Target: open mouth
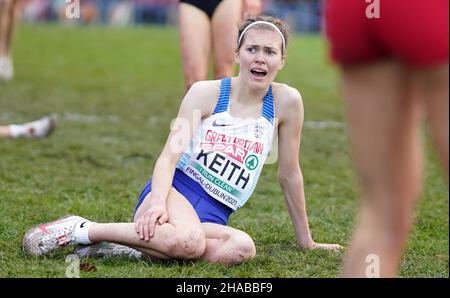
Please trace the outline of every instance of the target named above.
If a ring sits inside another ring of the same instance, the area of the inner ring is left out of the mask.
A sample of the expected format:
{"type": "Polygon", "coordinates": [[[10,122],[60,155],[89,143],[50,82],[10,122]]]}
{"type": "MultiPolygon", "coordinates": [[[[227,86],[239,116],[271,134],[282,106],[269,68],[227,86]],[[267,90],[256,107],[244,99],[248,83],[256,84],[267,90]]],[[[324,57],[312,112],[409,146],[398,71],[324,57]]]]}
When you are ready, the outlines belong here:
{"type": "Polygon", "coordinates": [[[267,71],[260,69],[258,69],[254,68],[256,69],[251,69],[251,73],[254,74],[252,75],[258,78],[263,78],[267,75],[267,71]]]}

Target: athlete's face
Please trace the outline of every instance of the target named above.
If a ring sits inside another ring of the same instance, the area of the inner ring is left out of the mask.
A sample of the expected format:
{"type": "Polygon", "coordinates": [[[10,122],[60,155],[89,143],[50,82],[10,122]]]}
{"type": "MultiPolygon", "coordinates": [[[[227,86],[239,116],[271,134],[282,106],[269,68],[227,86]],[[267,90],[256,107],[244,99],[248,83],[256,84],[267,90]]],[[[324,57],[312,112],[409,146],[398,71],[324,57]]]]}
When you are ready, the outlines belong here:
{"type": "Polygon", "coordinates": [[[240,70],[239,75],[251,82],[261,85],[268,85],[274,80],[279,70],[283,69],[285,58],[282,49],[282,39],[278,32],[265,29],[255,29],[251,28],[245,34],[243,42],[236,56],[236,61],[240,66],[240,70]]]}

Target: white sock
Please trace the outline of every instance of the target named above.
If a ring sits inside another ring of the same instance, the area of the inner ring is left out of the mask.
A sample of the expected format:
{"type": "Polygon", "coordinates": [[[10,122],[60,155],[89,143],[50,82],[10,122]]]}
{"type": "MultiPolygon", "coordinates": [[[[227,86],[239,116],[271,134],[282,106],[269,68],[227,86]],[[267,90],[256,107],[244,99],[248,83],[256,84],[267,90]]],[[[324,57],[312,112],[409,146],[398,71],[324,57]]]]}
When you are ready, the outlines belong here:
{"type": "Polygon", "coordinates": [[[25,137],[27,134],[27,129],[24,125],[20,125],[13,124],[9,125],[10,133],[12,138],[16,138],[25,137]]]}
{"type": "Polygon", "coordinates": [[[86,245],[94,243],[89,239],[88,235],[89,229],[95,222],[90,221],[86,220],[81,220],[81,221],[77,223],[73,233],[74,233],[74,241],[79,244],[83,244],[86,245]]]}

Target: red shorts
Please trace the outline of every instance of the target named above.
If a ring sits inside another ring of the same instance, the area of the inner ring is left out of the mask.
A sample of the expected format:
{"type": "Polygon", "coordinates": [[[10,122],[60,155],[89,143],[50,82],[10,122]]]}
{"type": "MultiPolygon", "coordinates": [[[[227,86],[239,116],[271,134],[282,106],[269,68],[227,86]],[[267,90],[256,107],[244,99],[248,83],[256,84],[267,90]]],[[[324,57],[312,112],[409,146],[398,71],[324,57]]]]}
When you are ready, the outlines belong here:
{"type": "MultiPolygon", "coordinates": [[[[448,63],[449,51],[449,0],[378,0],[379,6],[379,18],[367,18],[366,9],[373,7],[374,0],[325,0],[325,30],[330,43],[332,59],[343,65],[350,65],[371,62],[379,59],[390,58],[398,59],[407,65],[417,68],[429,67],[441,64],[448,63]]],[[[376,11],[369,9],[373,16],[376,11]]]]}

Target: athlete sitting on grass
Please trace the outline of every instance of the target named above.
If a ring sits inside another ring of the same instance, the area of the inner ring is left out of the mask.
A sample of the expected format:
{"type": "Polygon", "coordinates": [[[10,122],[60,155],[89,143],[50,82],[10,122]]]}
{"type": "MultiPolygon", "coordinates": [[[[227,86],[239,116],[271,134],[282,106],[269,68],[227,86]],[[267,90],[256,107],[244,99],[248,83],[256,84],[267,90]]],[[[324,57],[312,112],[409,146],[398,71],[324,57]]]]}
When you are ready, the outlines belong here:
{"type": "MultiPolygon", "coordinates": [[[[313,242],[309,228],[306,211],[302,174],[299,164],[299,151],[303,118],[303,108],[301,96],[296,89],[273,81],[277,74],[284,66],[287,38],[285,25],[282,21],[269,17],[254,17],[246,20],[240,29],[235,59],[240,66],[239,76],[215,81],[201,81],[194,84],[183,100],[175,123],[164,148],[155,165],[153,175],[140,196],[135,212],[133,223],[96,223],[78,216],[68,216],[53,222],[37,226],[28,231],[22,240],[25,253],[37,256],[44,255],[55,249],[71,244],[90,244],[102,242],[120,243],[119,249],[134,248],[129,251],[162,259],[200,259],[221,264],[239,264],[254,257],[256,253],[254,242],[247,233],[227,226],[229,216],[247,202],[255,187],[272,145],[274,133],[278,132],[279,168],[279,179],[293,224],[299,247],[309,249],[317,248],[336,250],[342,247],[337,244],[322,244],[313,242]],[[181,148],[174,148],[184,139],[191,140],[181,148]]],[[[90,245],[93,249],[99,245],[90,245]]]]}

